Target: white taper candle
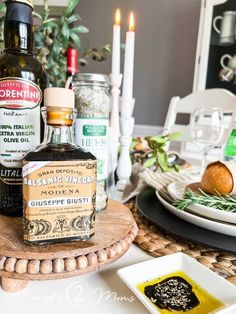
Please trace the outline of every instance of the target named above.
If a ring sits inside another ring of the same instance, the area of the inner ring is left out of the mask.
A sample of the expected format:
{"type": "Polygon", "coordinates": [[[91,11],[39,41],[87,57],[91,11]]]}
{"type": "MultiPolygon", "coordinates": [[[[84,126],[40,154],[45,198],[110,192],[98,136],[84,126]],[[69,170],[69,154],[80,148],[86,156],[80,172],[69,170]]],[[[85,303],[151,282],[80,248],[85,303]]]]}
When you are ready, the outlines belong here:
{"type": "Polygon", "coordinates": [[[120,10],[118,9],[116,10],[115,21],[115,25],[113,25],[113,37],[112,54],[112,74],[115,75],[119,75],[120,73],[120,10]]]}
{"type": "Polygon", "coordinates": [[[129,104],[133,103],[132,102],[133,94],[133,84],[134,62],[134,52],[135,42],[134,21],[134,17],[132,12],[131,11],[130,17],[129,30],[126,34],[125,58],[124,65],[124,78],[123,80],[122,99],[121,116],[128,118],[133,115],[132,114],[132,108],[129,108],[129,104]]]}

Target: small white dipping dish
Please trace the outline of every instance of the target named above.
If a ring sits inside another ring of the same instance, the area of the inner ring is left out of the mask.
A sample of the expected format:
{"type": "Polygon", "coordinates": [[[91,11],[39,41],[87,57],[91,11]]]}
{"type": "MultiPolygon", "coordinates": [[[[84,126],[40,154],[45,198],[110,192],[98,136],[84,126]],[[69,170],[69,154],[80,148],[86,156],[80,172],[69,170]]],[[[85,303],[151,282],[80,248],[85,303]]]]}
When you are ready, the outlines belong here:
{"type": "Polygon", "coordinates": [[[224,304],[223,308],[221,307],[218,311],[214,311],[214,313],[221,314],[236,314],[236,308],[236,287],[194,259],[183,253],[175,253],[173,254],[153,259],[123,268],[117,271],[118,275],[147,308],[150,312],[155,314],[160,312],[156,306],[137,288],[137,285],[144,283],[146,281],[150,281],[175,272],[180,271],[184,272],[189,277],[202,288],[224,304]]]}

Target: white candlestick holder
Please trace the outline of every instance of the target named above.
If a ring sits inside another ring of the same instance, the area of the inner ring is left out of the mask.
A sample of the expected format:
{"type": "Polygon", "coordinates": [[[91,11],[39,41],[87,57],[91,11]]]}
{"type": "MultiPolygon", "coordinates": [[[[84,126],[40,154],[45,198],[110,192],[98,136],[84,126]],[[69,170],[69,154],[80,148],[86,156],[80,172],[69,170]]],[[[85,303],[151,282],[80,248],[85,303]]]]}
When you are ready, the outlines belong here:
{"type": "Polygon", "coordinates": [[[120,88],[122,80],[122,74],[114,75],[116,74],[112,74],[110,75],[111,85],[111,110],[110,117],[109,138],[109,156],[110,160],[109,171],[110,173],[114,173],[117,167],[118,157],[119,142],[120,134],[120,120],[119,118],[120,88]]]}
{"type": "MultiPolygon", "coordinates": [[[[127,184],[129,184],[132,171],[132,164],[130,154],[130,147],[132,140],[134,125],[135,120],[131,115],[130,117],[123,115],[125,116],[121,116],[120,122],[121,134],[120,140],[121,150],[118,162],[117,171],[118,181],[116,187],[117,190],[122,191],[124,190],[127,184]]],[[[135,99],[132,99],[132,103],[128,104],[129,108],[134,108],[135,99]]],[[[130,112],[132,116],[132,112],[130,111],[130,112]]]]}

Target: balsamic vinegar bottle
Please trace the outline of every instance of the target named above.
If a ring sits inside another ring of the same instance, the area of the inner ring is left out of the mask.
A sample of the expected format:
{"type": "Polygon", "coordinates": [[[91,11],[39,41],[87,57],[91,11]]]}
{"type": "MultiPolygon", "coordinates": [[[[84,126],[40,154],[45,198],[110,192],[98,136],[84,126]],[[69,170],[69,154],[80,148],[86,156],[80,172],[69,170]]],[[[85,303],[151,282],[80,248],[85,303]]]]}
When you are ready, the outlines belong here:
{"type": "Polygon", "coordinates": [[[29,244],[36,245],[46,244],[59,242],[78,241],[84,241],[90,239],[93,235],[95,231],[96,187],[96,158],[89,152],[84,150],[75,144],[73,122],[77,112],[74,110],[75,96],[73,91],[69,89],[52,87],[54,88],[47,88],[44,92],[44,101],[45,107],[42,111],[46,124],[44,141],[36,148],[24,156],[23,165],[24,229],[24,241],[29,244]]]}
{"type": "Polygon", "coordinates": [[[42,66],[33,53],[33,35],[32,4],[32,0],[7,0],[6,5],[7,9],[5,17],[4,30],[4,35],[5,49],[0,58],[0,163],[0,214],[4,214],[14,216],[22,215],[22,159],[26,152],[40,143],[43,131],[43,121],[41,120],[40,109],[42,98],[42,91],[46,88],[47,82],[47,78],[42,66]]]}

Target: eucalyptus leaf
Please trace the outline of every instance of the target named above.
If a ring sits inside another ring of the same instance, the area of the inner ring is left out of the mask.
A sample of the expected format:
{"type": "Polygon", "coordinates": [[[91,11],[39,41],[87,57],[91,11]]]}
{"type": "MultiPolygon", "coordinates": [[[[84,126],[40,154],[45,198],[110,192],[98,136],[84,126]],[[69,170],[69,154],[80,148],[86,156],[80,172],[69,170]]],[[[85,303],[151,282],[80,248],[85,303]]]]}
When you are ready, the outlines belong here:
{"type": "Polygon", "coordinates": [[[66,17],[67,16],[73,13],[73,12],[78,4],[79,4],[80,0],[70,0],[70,1],[65,12],[66,17]]]}
{"type": "Polygon", "coordinates": [[[68,25],[65,23],[64,22],[62,29],[62,35],[67,39],[69,39],[70,35],[70,31],[68,25]]]}
{"type": "Polygon", "coordinates": [[[35,47],[37,48],[41,48],[41,42],[44,38],[44,35],[42,33],[38,32],[39,33],[35,34],[35,47]]]}
{"type": "Polygon", "coordinates": [[[168,162],[167,153],[163,151],[164,152],[160,152],[157,157],[159,165],[163,171],[167,171],[169,167],[168,166],[168,162]]]}
{"type": "Polygon", "coordinates": [[[75,33],[70,33],[71,40],[72,38],[73,40],[73,41],[77,48],[80,48],[81,46],[81,41],[79,36],[75,33]]]}
{"type": "Polygon", "coordinates": [[[43,23],[44,25],[48,23],[49,22],[55,22],[56,26],[57,25],[56,21],[57,23],[57,19],[55,18],[50,18],[48,19],[43,21],[43,23]]]}
{"type": "Polygon", "coordinates": [[[153,142],[154,141],[161,144],[166,143],[167,139],[165,137],[159,136],[153,136],[150,138],[153,142]]]}
{"type": "Polygon", "coordinates": [[[111,48],[110,44],[107,44],[107,45],[102,48],[106,51],[106,52],[111,53],[111,48]]]}
{"type": "Polygon", "coordinates": [[[34,11],[32,12],[33,16],[34,16],[40,19],[41,21],[43,19],[41,15],[34,11]]]}
{"type": "Polygon", "coordinates": [[[79,26],[72,28],[71,31],[78,33],[88,33],[89,31],[89,29],[84,26],[80,25],[79,26]]]}
{"type": "Polygon", "coordinates": [[[181,168],[180,167],[180,166],[175,164],[174,166],[173,166],[175,171],[178,172],[179,172],[181,168]]]}
{"type": "Polygon", "coordinates": [[[39,26],[39,30],[41,29],[45,29],[50,27],[51,28],[57,27],[57,23],[56,22],[52,20],[53,21],[48,20],[46,21],[44,21],[42,25],[39,26]]]}
{"type": "Polygon", "coordinates": [[[149,168],[153,166],[156,162],[156,157],[153,157],[149,159],[144,162],[143,166],[147,168],[149,168]]]}
{"type": "Polygon", "coordinates": [[[81,21],[81,18],[79,14],[74,14],[68,18],[67,21],[68,24],[75,23],[73,22],[81,21]]]}

